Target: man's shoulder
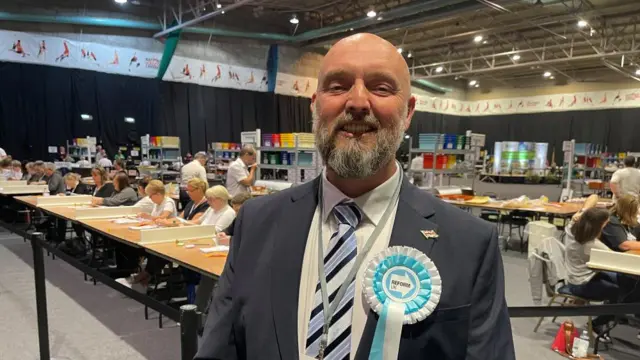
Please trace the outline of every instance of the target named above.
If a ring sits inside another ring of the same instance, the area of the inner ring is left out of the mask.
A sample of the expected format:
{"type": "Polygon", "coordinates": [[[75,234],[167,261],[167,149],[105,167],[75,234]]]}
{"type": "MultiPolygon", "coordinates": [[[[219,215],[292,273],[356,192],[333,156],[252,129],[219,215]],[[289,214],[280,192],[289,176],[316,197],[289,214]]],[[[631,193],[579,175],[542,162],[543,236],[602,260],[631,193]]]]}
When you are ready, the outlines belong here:
{"type": "Polygon", "coordinates": [[[269,195],[252,198],[252,199],[244,204],[242,208],[247,207],[247,211],[255,212],[266,211],[271,211],[275,212],[281,210],[279,207],[289,203],[295,199],[304,195],[312,191],[315,186],[315,180],[293,187],[269,195]]]}

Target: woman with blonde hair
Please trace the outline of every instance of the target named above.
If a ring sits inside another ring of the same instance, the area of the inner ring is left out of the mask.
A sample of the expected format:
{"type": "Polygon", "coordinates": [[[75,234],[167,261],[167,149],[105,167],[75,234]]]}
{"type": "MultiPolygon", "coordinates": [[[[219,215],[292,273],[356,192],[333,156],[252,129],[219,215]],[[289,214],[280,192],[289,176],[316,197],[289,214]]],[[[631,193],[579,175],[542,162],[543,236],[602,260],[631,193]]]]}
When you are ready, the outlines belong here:
{"type": "Polygon", "coordinates": [[[625,252],[631,250],[640,250],[640,242],[638,242],[636,236],[638,229],[638,215],[640,203],[634,195],[625,195],[620,198],[618,198],[614,206],[610,211],[609,222],[602,231],[601,241],[611,249],[615,251],[625,252]]]}
{"type": "Polygon", "coordinates": [[[176,205],[174,200],[166,196],[166,190],[164,184],[159,180],[151,180],[145,189],[146,193],[154,204],[151,214],[143,213],[137,214],[141,218],[151,220],[153,221],[161,219],[166,219],[175,217],[177,213],[176,205]]]}

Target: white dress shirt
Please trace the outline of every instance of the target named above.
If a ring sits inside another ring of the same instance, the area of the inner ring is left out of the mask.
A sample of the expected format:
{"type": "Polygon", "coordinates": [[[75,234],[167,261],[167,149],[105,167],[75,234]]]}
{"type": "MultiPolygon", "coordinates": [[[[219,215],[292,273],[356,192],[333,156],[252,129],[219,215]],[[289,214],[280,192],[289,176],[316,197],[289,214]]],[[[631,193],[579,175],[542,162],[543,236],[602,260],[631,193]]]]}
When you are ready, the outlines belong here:
{"type": "Polygon", "coordinates": [[[155,217],[160,216],[163,212],[168,211],[170,212],[169,218],[172,218],[177,216],[177,212],[176,205],[174,200],[168,197],[165,197],[161,204],[155,204],[154,202],[154,206],[150,215],[155,217]]]}
{"type": "MultiPolygon", "coordinates": [[[[307,334],[311,311],[313,311],[316,288],[318,281],[318,224],[320,212],[316,209],[311,225],[305,249],[300,282],[298,309],[298,336],[300,360],[310,360],[314,359],[305,354],[307,334]]],[[[351,330],[351,360],[354,358],[364,330],[370,308],[363,296],[362,285],[365,267],[375,255],[388,247],[394,223],[397,206],[397,200],[393,207],[389,218],[364,260],[356,275],[355,282],[355,295],[352,315],[351,330]]],[[[395,174],[384,183],[371,191],[353,200],[363,212],[363,219],[355,231],[358,250],[360,252],[380,220],[387,207],[400,178],[401,169],[397,168],[395,174]]],[[[327,180],[324,174],[322,179],[323,193],[323,244],[326,251],[331,237],[337,228],[337,224],[331,210],[342,201],[349,198],[327,180]]]]}
{"type": "Polygon", "coordinates": [[[151,200],[149,196],[145,196],[145,197],[139,200],[134,206],[139,207],[143,213],[151,214],[153,211],[155,207],[155,203],[151,200]]]}
{"type": "MultiPolygon", "coordinates": [[[[242,193],[249,193],[251,188],[238,182],[242,180],[248,178],[250,173],[246,165],[240,157],[230,164],[227,172],[226,183],[226,187],[231,197],[235,196],[242,193]]],[[[255,178],[254,181],[255,184],[255,178]]]]}
{"type": "Polygon", "coordinates": [[[193,160],[187,164],[182,167],[181,172],[181,187],[186,189],[187,184],[191,179],[195,178],[199,178],[207,182],[206,170],[198,160],[193,160]]]}
{"type": "Polygon", "coordinates": [[[1,160],[7,157],[7,155],[4,149],[0,148],[0,160],[1,160]]]}
{"type": "Polygon", "coordinates": [[[227,205],[226,207],[220,210],[216,211],[211,208],[207,209],[203,215],[201,219],[201,225],[215,225],[217,232],[221,232],[228,228],[234,220],[236,216],[236,214],[232,207],[227,205]]]}
{"type": "Polygon", "coordinates": [[[103,157],[98,160],[98,164],[103,167],[111,167],[113,166],[112,161],[105,157],[103,157]]]}

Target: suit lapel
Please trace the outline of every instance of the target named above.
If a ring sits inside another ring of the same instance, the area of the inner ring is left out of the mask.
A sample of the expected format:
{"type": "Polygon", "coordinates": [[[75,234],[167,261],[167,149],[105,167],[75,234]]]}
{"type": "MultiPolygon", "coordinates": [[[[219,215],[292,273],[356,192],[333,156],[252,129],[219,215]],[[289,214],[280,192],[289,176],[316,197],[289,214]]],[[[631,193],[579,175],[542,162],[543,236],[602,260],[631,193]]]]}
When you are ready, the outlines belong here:
{"type": "MultiPolygon", "coordinates": [[[[438,225],[429,219],[433,218],[434,212],[432,204],[433,199],[421,190],[411,184],[405,179],[400,193],[399,200],[389,246],[405,246],[414,248],[421,251],[430,257],[433,249],[437,244],[438,238],[426,238],[421,232],[425,230],[432,230],[437,233],[438,225]]],[[[374,311],[370,310],[364,332],[361,339],[356,356],[355,360],[364,360],[368,359],[371,346],[377,322],[378,316],[374,311]]]]}
{"type": "Polygon", "coordinates": [[[298,353],[298,310],[300,279],[306,244],[310,228],[317,205],[318,187],[322,178],[318,177],[312,182],[298,187],[292,191],[291,202],[284,205],[282,209],[279,209],[281,216],[277,224],[287,224],[275,232],[278,239],[274,240],[272,273],[271,278],[272,285],[271,300],[277,339],[282,359],[298,359],[298,353]]]}

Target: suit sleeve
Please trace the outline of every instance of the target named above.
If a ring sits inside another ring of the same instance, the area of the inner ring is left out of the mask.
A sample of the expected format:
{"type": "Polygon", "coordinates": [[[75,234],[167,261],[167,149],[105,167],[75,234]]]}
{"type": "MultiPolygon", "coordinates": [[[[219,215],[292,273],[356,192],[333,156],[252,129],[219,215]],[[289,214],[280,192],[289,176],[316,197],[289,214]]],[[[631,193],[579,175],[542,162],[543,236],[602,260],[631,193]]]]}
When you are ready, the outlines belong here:
{"type": "Polygon", "coordinates": [[[505,298],[504,277],[504,270],[498,244],[497,229],[493,229],[491,237],[479,268],[479,271],[472,292],[470,328],[466,360],[482,360],[486,359],[499,360],[515,360],[515,355],[511,327],[505,298]]]}
{"type": "Polygon", "coordinates": [[[243,215],[245,208],[242,207],[235,221],[234,233],[236,234],[232,243],[225,267],[214,290],[214,294],[207,318],[202,338],[199,349],[194,360],[237,360],[238,358],[235,338],[234,333],[234,327],[238,314],[239,308],[235,303],[233,297],[233,290],[235,274],[236,261],[241,242],[240,232],[243,215]]]}

